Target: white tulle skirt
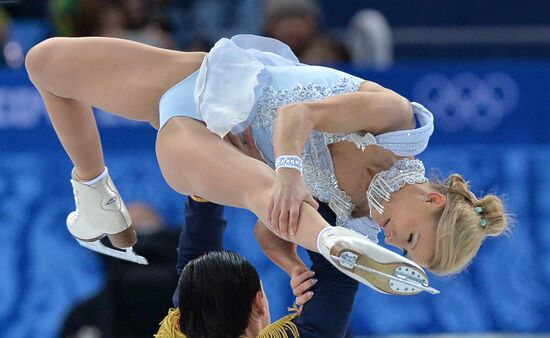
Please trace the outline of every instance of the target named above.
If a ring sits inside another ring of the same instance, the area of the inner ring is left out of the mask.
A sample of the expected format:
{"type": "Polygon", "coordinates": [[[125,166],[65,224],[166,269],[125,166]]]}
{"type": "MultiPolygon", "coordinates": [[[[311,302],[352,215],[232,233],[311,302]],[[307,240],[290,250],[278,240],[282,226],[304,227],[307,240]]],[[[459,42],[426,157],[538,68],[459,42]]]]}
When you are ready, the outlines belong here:
{"type": "Polygon", "coordinates": [[[277,40],[253,35],[237,35],[230,39],[224,38],[218,41],[205,58],[201,66],[195,88],[194,98],[197,109],[208,129],[221,137],[231,131],[235,133],[241,132],[250,122],[257,99],[269,81],[269,74],[264,70],[265,66],[301,66],[300,62],[287,45],[277,40]]]}

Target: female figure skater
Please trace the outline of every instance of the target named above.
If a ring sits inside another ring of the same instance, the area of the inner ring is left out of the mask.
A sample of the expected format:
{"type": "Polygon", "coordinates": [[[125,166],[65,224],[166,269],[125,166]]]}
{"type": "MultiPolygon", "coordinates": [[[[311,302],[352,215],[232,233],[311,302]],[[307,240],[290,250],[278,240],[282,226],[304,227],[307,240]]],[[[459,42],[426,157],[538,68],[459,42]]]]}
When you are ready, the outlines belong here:
{"type": "MultiPolygon", "coordinates": [[[[421,291],[438,292],[429,286],[421,265],[443,275],[463,269],[476,253],[485,237],[498,235],[508,226],[500,199],[492,195],[477,200],[459,176],[452,176],[443,184],[427,182],[421,161],[408,159],[424,150],[433,129],[433,116],[424,108],[379,85],[333,69],[300,64],[287,46],[276,40],[241,34],[231,39],[221,39],[208,54],[171,51],[122,40],[103,38],[52,38],[37,45],[27,55],[26,66],[31,79],[41,94],[57,134],[74,165],[72,180],[77,210],[68,216],[67,225],[70,232],[80,243],[98,250],[99,238],[107,234],[115,247],[130,248],[135,241],[130,219],[105,166],[99,137],[91,106],[128,118],[147,121],[159,130],[156,149],[160,166],[167,183],[181,194],[196,195],[217,203],[250,209],[275,233],[289,241],[320,253],[341,271],[379,291],[394,294],[414,294],[421,291]],[[250,125],[256,143],[269,165],[243,155],[221,139],[230,131],[237,132],[250,125]],[[378,224],[384,229],[388,243],[407,251],[412,261],[374,244],[369,238],[378,232],[378,224]],[[315,210],[317,203],[313,197],[328,203],[337,215],[339,227],[330,227],[315,210]],[[417,119],[421,126],[415,129],[417,119]]],[[[123,257],[137,260],[128,248],[123,257]]]]}

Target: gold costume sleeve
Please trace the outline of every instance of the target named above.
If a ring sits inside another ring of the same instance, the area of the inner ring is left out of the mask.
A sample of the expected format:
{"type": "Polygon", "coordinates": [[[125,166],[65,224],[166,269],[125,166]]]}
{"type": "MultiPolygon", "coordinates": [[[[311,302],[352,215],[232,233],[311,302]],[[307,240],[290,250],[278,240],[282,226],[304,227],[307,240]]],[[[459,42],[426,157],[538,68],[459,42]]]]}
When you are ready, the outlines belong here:
{"type": "MultiPolygon", "coordinates": [[[[297,313],[292,313],[280,319],[261,330],[257,338],[298,338],[299,334],[297,326],[293,323],[293,319],[300,315],[297,313]]],[[[161,322],[158,332],[153,336],[156,338],[187,338],[181,331],[179,327],[179,323],[180,313],[178,308],[170,308],[168,314],[161,322]]],[[[289,310],[296,310],[293,308],[289,308],[289,310]]]]}

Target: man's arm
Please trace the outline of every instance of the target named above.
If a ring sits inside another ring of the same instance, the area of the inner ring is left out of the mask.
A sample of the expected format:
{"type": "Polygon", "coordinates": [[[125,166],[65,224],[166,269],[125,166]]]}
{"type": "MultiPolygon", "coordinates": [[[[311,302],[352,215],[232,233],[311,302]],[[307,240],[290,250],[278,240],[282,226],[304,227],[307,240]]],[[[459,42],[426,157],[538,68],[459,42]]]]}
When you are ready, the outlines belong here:
{"type": "Polygon", "coordinates": [[[272,233],[262,222],[258,220],[254,229],[254,235],[265,255],[273,262],[286,272],[291,278],[295,269],[300,268],[307,268],[297,253],[297,248],[296,244],[284,240],[272,233]]]}
{"type": "MultiPolygon", "coordinates": [[[[224,207],[210,202],[199,202],[189,197],[186,203],[185,214],[185,220],[180,235],[177,251],[178,260],[176,267],[178,274],[180,274],[189,261],[211,251],[218,251],[223,250],[223,238],[225,227],[227,222],[223,217],[223,213],[224,207]]],[[[173,303],[177,308],[179,301],[179,295],[177,287],[173,297],[173,303]]]]}
{"type": "MultiPolygon", "coordinates": [[[[358,282],[342,273],[338,270],[320,254],[314,252],[308,251],[309,256],[312,263],[311,270],[315,272],[315,277],[318,281],[310,290],[314,292],[314,296],[308,302],[301,311],[301,315],[293,320],[297,326],[302,338],[323,338],[327,337],[336,338],[344,338],[346,334],[355,297],[358,287],[358,282]]],[[[325,220],[334,226],[336,220],[336,216],[330,209],[327,204],[321,203],[318,210],[325,220]]]]}

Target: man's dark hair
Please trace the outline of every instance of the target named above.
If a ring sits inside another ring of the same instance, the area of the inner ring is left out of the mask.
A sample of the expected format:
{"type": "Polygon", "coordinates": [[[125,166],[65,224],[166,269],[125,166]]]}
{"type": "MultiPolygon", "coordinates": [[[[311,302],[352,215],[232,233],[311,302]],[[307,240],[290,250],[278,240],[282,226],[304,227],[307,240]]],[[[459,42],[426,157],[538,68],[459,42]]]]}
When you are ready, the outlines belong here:
{"type": "Polygon", "coordinates": [[[233,252],[225,251],[215,251],[203,255],[189,262],[184,269],[181,275],[178,287],[179,291],[180,327],[182,332],[189,338],[237,338],[243,335],[248,325],[253,302],[257,292],[261,290],[260,280],[257,271],[245,258],[233,252]]]}

